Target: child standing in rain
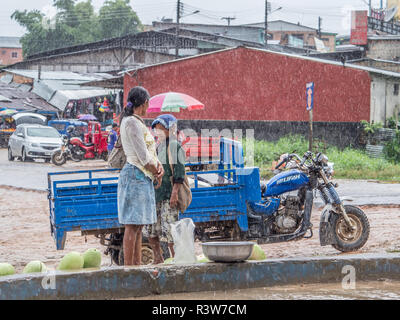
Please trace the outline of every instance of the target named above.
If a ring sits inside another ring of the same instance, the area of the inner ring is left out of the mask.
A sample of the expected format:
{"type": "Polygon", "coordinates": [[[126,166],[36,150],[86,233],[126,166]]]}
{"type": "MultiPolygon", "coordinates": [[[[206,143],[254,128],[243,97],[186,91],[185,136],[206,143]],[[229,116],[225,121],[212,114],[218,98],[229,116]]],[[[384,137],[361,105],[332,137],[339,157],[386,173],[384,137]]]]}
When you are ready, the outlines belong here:
{"type": "Polygon", "coordinates": [[[165,114],[156,118],[152,124],[152,129],[156,129],[156,134],[159,140],[159,145],[157,151],[159,160],[163,165],[164,173],[160,188],[155,190],[156,200],[157,222],[148,228],[149,241],[155,256],[154,264],[158,264],[164,262],[161,252],[160,239],[166,241],[172,256],[174,256],[173,241],[171,233],[171,224],[179,220],[178,199],[178,192],[184,181],[185,175],[185,153],[177,138],[177,120],[173,115],[165,114]]]}

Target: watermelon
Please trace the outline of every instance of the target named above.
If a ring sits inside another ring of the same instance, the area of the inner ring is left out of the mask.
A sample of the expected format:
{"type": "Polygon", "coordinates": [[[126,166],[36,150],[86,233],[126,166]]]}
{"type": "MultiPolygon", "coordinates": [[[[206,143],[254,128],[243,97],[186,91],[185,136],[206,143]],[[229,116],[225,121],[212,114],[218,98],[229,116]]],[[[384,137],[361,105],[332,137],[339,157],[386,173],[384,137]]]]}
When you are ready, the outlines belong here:
{"type": "Polygon", "coordinates": [[[202,255],[197,256],[196,259],[197,257],[197,262],[200,263],[205,263],[210,262],[210,260],[202,254],[202,255]]]}
{"type": "Polygon", "coordinates": [[[25,267],[23,271],[23,273],[35,273],[40,272],[38,273],[44,272],[48,271],[47,270],[46,266],[40,261],[30,261],[25,267]]]}
{"type": "Polygon", "coordinates": [[[15,270],[13,266],[11,264],[7,263],[0,263],[0,276],[4,276],[11,275],[15,274],[15,270]]]}
{"type": "Polygon", "coordinates": [[[174,259],[171,257],[167,259],[164,261],[164,264],[173,264],[174,263],[174,259]]]}
{"type": "Polygon", "coordinates": [[[93,249],[88,249],[83,255],[84,263],[83,268],[99,268],[101,265],[101,255],[100,251],[95,248],[91,248],[93,249]]]}
{"type": "Polygon", "coordinates": [[[83,268],[84,263],[84,259],[80,253],[76,252],[73,251],[65,255],[62,259],[58,267],[58,270],[78,270],[83,268]]]}
{"type": "Polygon", "coordinates": [[[254,244],[251,256],[247,259],[250,260],[264,260],[266,259],[266,255],[264,251],[258,244],[254,244]]]}

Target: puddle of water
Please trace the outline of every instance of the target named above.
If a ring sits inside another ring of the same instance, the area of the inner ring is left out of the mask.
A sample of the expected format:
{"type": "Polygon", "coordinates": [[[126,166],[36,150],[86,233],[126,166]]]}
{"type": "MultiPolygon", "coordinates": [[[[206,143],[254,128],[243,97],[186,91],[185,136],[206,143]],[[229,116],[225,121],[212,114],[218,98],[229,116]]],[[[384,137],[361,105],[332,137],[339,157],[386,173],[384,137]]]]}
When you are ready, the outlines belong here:
{"type": "Polygon", "coordinates": [[[341,283],[294,285],[244,289],[239,289],[227,291],[212,291],[192,293],[183,293],[160,295],[151,296],[136,298],[130,298],[130,300],[400,300],[400,281],[382,280],[384,281],[356,282],[356,289],[343,289],[341,283]]]}

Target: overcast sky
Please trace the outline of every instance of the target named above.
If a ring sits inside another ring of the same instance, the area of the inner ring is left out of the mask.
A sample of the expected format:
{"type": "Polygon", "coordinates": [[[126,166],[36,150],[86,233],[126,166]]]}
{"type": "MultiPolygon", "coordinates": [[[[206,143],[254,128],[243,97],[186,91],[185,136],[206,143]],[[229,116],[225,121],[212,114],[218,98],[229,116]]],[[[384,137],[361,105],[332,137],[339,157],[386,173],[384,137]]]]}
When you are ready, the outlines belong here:
{"type": "MultiPolygon", "coordinates": [[[[350,34],[350,11],[368,9],[367,0],[301,0],[276,0],[271,2],[273,12],[269,15],[269,20],[284,20],[305,25],[316,29],[318,25],[318,16],[322,16],[322,31],[350,34]],[[279,6],[283,9],[275,11],[279,6]]],[[[222,17],[236,17],[230,24],[244,24],[264,21],[265,0],[183,0],[186,15],[196,10],[200,10],[200,13],[182,18],[181,22],[192,23],[219,24],[226,24],[227,20],[221,20],[222,17]]],[[[0,0],[1,5],[0,12],[0,36],[22,36],[26,31],[10,18],[14,10],[28,10],[37,9],[50,14],[53,0],[0,0]]],[[[163,17],[176,19],[176,1],[170,0],[131,0],[130,3],[144,24],[148,24],[163,17]]],[[[91,0],[96,9],[100,8],[105,0],[91,0]]],[[[377,8],[380,7],[381,0],[372,0],[373,6],[377,8]]],[[[386,0],[383,0],[383,5],[386,6],[386,0]]]]}

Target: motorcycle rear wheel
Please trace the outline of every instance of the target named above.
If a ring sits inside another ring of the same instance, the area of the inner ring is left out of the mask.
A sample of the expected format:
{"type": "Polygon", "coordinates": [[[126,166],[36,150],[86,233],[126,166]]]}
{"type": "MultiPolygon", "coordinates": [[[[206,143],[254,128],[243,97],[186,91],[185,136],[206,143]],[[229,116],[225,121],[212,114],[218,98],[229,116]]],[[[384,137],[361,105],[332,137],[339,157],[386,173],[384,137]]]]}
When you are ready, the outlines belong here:
{"type": "Polygon", "coordinates": [[[333,230],[332,229],[336,242],[336,243],[332,245],[334,248],[342,252],[346,252],[355,251],[363,247],[368,239],[370,231],[370,227],[368,219],[364,212],[360,209],[354,206],[346,205],[344,207],[349,218],[353,227],[354,225],[356,230],[352,230],[348,227],[344,218],[341,214],[333,214],[331,217],[331,223],[333,230]]]}
{"type": "Polygon", "coordinates": [[[75,162],[79,162],[82,161],[82,158],[79,156],[73,153],[71,153],[71,160],[75,162]]]}
{"type": "Polygon", "coordinates": [[[52,163],[58,166],[60,166],[66,163],[66,155],[64,154],[60,151],[57,151],[52,154],[51,159],[52,163]]]}

